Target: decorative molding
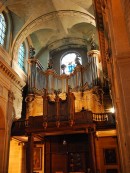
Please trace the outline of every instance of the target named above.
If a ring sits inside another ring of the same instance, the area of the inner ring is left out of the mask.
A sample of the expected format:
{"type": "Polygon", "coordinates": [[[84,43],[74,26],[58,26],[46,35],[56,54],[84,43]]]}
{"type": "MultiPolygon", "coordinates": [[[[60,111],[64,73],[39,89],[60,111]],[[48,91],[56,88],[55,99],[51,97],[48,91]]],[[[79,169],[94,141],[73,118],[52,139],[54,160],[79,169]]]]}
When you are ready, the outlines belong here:
{"type": "Polygon", "coordinates": [[[109,130],[107,131],[96,131],[96,136],[99,137],[104,137],[113,136],[117,136],[117,131],[115,130],[109,130]]]}
{"type": "Polygon", "coordinates": [[[25,82],[23,82],[20,78],[13,70],[1,57],[0,59],[0,71],[4,73],[3,74],[7,76],[7,77],[18,85],[21,89],[25,86],[25,82]]]}
{"type": "Polygon", "coordinates": [[[91,50],[87,52],[87,55],[91,57],[92,56],[93,58],[94,54],[96,56],[100,56],[100,51],[98,50],[91,50]]]}
{"type": "Polygon", "coordinates": [[[9,54],[10,53],[6,53],[8,52],[1,46],[0,47],[0,57],[4,58],[4,59],[10,66],[11,62],[11,58],[9,54]]]}

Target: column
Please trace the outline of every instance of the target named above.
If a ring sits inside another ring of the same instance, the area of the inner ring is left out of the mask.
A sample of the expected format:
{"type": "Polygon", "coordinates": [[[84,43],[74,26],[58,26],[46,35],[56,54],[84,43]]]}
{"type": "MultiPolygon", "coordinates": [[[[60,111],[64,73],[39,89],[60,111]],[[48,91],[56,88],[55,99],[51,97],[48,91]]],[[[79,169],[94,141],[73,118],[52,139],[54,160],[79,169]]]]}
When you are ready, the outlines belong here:
{"type": "Polygon", "coordinates": [[[29,134],[28,137],[28,142],[26,150],[27,155],[26,153],[26,158],[27,156],[26,161],[27,159],[26,165],[27,169],[27,173],[33,173],[33,153],[34,143],[34,139],[33,134],[29,134]]]}
{"type": "Polygon", "coordinates": [[[91,152],[90,151],[91,155],[91,157],[92,163],[91,161],[92,164],[91,168],[93,173],[96,173],[96,154],[95,147],[94,136],[94,132],[91,132],[87,135],[89,135],[89,140],[91,152]]]}
{"type": "Polygon", "coordinates": [[[15,115],[14,116],[13,107],[13,102],[15,98],[14,99],[14,94],[13,92],[9,90],[8,93],[8,99],[7,106],[5,110],[6,110],[6,118],[5,127],[5,131],[3,131],[3,138],[0,138],[1,139],[3,140],[3,145],[4,149],[3,150],[4,152],[3,155],[4,153],[3,158],[3,171],[1,172],[6,173],[8,172],[9,156],[10,141],[11,129],[13,119],[15,115]]]}

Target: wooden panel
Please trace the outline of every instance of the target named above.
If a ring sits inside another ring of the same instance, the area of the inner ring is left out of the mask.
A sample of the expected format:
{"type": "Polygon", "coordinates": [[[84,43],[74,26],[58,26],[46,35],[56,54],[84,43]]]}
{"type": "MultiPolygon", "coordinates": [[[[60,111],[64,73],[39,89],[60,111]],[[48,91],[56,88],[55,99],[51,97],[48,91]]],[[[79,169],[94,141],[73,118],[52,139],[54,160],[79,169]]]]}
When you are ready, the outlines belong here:
{"type": "Polygon", "coordinates": [[[48,106],[47,104],[48,107],[47,109],[48,119],[50,121],[56,121],[56,103],[54,102],[48,102],[48,106]]]}
{"type": "Polygon", "coordinates": [[[59,104],[60,110],[59,108],[60,112],[60,120],[68,120],[69,113],[68,108],[68,101],[60,101],[60,106],[59,104]]]}
{"type": "Polygon", "coordinates": [[[117,138],[113,137],[99,137],[101,138],[96,138],[95,141],[96,153],[97,159],[96,157],[97,161],[97,169],[101,171],[99,172],[104,172],[106,173],[106,170],[108,170],[108,172],[117,171],[115,170],[119,171],[120,170],[120,166],[118,150],[117,142],[117,138]]]}
{"type": "Polygon", "coordinates": [[[51,161],[50,148],[50,140],[49,139],[45,139],[45,157],[44,155],[45,159],[44,162],[45,160],[45,172],[50,173],[51,173],[51,164],[50,159],[51,161]]]}
{"type": "Polygon", "coordinates": [[[60,172],[67,173],[67,154],[52,154],[52,173],[60,172]]]}
{"type": "Polygon", "coordinates": [[[66,135],[52,136],[46,137],[46,141],[45,150],[46,154],[45,155],[45,164],[46,169],[45,169],[47,173],[52,173],[61,172],[66,173],[74,171],[84,172],[88,171],[86,170],[91,167],[90,159],[91,152],[90,154],[89,149],[89,142],[88,135],[86,134],[74,134],[72,135],[66,135]],[[73,164],[74,162],[73,170],[72,167],[72,159],[74,161],[73,164]],[[64,145],[64,141],[66,141],[65,143],[64,145]],[[74,155],[73,156],[73,157],[70,156],[74,155]],[[49,144],[50,141],[50,146],[49,144]],[[50,165],[50,169],[49,167],[50,165]]]}
{"type": "Polygon", "coordinates": [[[106,173],[118,173],[118,170],[116,169],[108,169],[107,168],[106,173]]]}
{"type": "Polygon", "coordinates": [[[72,153],[73,152],[69,153],[68,154],[68,168],[69,172],[82,172],[80,171],[85,172],[86,172],[87,166],[86,161],[87,163],[87,153],[83,152],[82,153],[78,152],[72,153]]]}
{"type": "Polygon", "coordinates": [[[75,118],[75,122],[82,123],[92,123],[93,121],[92,116],[92,112],[90,111],[83,111],[75,113],[75,117],[73,118],[75,118]]]}

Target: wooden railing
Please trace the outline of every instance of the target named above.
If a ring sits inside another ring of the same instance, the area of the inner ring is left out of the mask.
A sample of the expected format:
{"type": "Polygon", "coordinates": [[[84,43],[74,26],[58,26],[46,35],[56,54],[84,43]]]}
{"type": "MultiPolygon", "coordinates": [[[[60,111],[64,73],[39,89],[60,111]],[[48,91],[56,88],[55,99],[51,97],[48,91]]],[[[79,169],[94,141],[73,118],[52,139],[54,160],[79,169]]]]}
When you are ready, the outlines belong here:
{"type": "MultiPolygon", "coordinates": [[[[52,118],[46,116],[46,118],[43,117],[45,116],[39,116],[35,117],[29,117],[29,119],[27,120],[20,120],[13,122],[12,129],[12,135],[23,135],[25,134],[27,129],[31,129],[34,131],[40,130],[44,130],[46,126],[46,129],[52,128],[56,128],[60,126],[61,128],[63,125],[63,123],[66,127],[66,128],[70,126],[70,120],[69,116],[67,117],[62,117],[62,119],[57,120],[57,118],[55,117],[50,117],[52,118]]],[[[83,111],[81,112],[75,113],[73,121],[73,126],[77,126],[83,124],[96,124],[96,129],[108,129],[115,128],[116,126],[115,121],[114,114],[109,113],[95,114],[91,112],[87,111],[83,111]]]]}
{"type": "Polygon", "coordinates": [[[104,121],[108,121],[108,114],[106,113],[98,113],[100,114],[96,113],[93,113],[93,121],[98,121],[96,122],[104,121]]]}

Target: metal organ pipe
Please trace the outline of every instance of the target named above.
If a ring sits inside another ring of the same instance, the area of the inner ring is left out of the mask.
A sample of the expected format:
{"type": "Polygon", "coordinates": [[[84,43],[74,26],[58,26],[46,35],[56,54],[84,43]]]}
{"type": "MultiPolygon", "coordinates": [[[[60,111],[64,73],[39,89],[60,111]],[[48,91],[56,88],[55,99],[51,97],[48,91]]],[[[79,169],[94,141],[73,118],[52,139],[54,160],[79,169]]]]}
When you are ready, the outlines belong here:
{"type": "Polygon", "coordinates": [[[28,63],[29,65],[28,81],[29,87],[29,92],[36,92],[32,89],[34,88],[38,90],[42,90],[45,89],[48,94],[54,94],[54,90],[55,91],[62,93],[68,93],[69,86],[72,90],[73,91],[82,91],[85,89],[90,88],[93,86],[98,85],[98,80],[101,79],[101,64],[99,60],[99,51],[95,51],[93,50],[89,52],[88,53],[88,63],[85,68],[81,65],[77,65],[75,68],[74,72],[69,75],[64,74],[60,75],[56,74],[54,70],[53,69],[49,69],[45,71],[40,67],[36,59],[29,59],[28,63]]]}

